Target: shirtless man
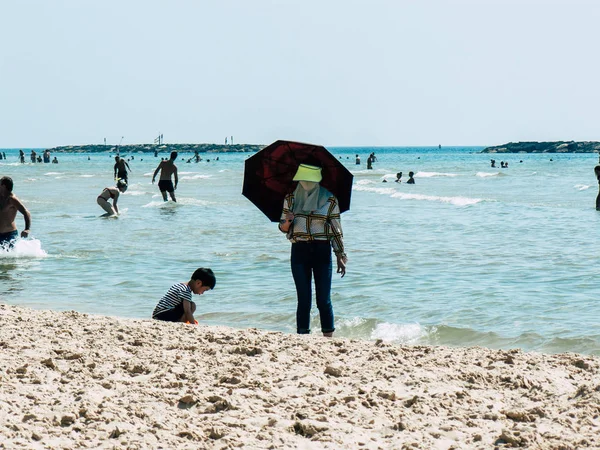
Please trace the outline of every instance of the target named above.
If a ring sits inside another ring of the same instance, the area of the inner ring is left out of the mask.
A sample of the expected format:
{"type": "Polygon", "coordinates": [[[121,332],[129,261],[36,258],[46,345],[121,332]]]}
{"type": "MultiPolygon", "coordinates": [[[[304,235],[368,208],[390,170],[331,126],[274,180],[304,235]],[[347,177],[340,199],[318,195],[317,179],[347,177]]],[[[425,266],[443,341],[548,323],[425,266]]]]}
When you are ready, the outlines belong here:
{"type": "Polygon", "coordinates": [[[118,178],[124,180],[126,184],[128,181],[128,171],[131,172],[131,170],[127,162],[122,158],[115,156],[114,175],[115,180],[118,178]]]}
{"type": "Polygon", "coordinates": [[[174,162],[178,154],[175,150],[170,155],[170,159],[161,161],[153,174],[152,183],[155,183],[155,178],[158,172],[161,172],[158,186],[161,192],[164,201],[167,201],[167,191],[172,199],[176,203],[175,192],[178,182],[177,168],[174,163],[174,162]],[[175,184],[173,185],[171,178],[172,174],[174,176],[175,184]]]}
{"type": "Polygon", "coordinates": [[[599,192],[596,198],[596,210],[599,211],[600,211],[600,165],[596,165],[598,166],[595,166],[594,171],[599,184],[599,192]]]}
{"type": "Polygon", "coordinates": [[[25,222],[25,228],[21,233],[21,237],[25,238],[29,236],[31,221],[31,215],[21,202],[12,192],[13,186],[13,180],[9,177],[5,176],[0,179],[0,247],[7,248],[12,248],[14,242],[18,236],[18,232],[15,222],[17,212],[19,212],[24,216],[25,222]]]}

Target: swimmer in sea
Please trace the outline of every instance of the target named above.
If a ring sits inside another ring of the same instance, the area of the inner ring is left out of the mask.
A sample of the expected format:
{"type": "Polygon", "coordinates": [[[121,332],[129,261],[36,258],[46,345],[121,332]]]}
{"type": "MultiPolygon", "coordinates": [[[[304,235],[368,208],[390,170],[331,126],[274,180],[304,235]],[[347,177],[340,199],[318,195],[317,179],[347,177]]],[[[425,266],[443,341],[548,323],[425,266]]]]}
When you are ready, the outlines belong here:
{"type": "Polygon", "coordinates": [[[17,211],[23,215],[25,222],[25,228],[21,233],[21,237],[25,238],[29,236],[31,223],[31,216],[28,210],[16,196],[12,193],[13,187],[13,180],[9,177],[5,176],[0,179],[0,247],[7,248],[12,248],[15,241],[19,236],[15,222],[17,211]]]}
{"type": "Polygon", "coordinates": [[[173,192],[177,189],[178,181],[177,168],[174,162],[176,160],[178,153],[174,151],[171,152],[170,159],[161,161],[155,171],[152,178],[152,183],[154,183],[157,174],[160,170],[160,176],[158,186],[165,202],[167,201],[167,191],[169,194],[172,201],[176,202],[175,193],[173,192]],[[172,182],[171,177],[173,175],[175,183],[172,182]]]}
{"type": "Polygon", "coordinates": [[[119,213],[117,204],[120,193],[124,193],[128,189],[127,183],[122,180],[118,180],[116,187],[105,187],[102,192],[97,198],[97,202],[106,212],[109,216],[118,215],[119,213]],[[112,199],[112,205],[108,200],[112,199]]]}

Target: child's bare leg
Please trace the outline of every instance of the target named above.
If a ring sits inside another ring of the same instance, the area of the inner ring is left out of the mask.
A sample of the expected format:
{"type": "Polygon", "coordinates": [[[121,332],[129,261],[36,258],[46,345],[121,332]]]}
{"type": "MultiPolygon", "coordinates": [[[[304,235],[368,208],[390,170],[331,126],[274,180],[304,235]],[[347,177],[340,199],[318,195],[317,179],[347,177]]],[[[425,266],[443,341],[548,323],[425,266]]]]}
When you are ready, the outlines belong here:
{"type": "Polygon", "coordinates": [[[166,191],[161,191],[161,192],[163,199],[166,203],[167,200],[168,202],[167,193],[166,191]]]}
{"type": "MultiPolygon", "coordinates": [[[[194,314],[196,310],[196,306],[195,303],[191,302],[191,311],[192,315],[194,314]]],[[[185,315],[185,313],[181,316],[180,321],[181,322],[186,322],[185,315]]]]}
{"type": "Polygon", "coordinates": [[[169,192],[169,194],[171,198],[172,201],[176,202],[175,193],[176,192],[173,191],[169,192]]]}
{"type": "Polygon", "coordinates": [[[108,201],[101,197],[97,197],[97,203],[110,215],[115,215],[116,213],[114,210],[112,206],[108,201]]]}

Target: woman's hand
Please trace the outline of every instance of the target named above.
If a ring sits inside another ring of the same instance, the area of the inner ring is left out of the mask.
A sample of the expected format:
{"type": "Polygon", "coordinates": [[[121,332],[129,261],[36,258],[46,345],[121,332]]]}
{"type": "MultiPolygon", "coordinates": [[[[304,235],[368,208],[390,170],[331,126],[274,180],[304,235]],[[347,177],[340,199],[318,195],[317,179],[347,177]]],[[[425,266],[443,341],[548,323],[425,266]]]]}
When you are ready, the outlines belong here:
{"type": "Polygon", "coordinates": [[[345,276],[346,270],[346,265],[347,259],[345,256],[341,255],[336,255],[337,259],[337,273],[340,273],[342,278],[345,276]]]}

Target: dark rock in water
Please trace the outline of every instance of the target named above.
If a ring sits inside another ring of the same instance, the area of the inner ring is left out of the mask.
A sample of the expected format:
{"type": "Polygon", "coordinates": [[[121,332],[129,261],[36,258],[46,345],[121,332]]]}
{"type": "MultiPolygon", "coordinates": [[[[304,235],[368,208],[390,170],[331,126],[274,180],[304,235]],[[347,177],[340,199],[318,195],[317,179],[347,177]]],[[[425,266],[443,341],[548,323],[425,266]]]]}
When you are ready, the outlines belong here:
{"type": "Polygon", "coordinates": [[[553,142],[512,142],[497,146],[487,147],[480,153],[589,153],[600,152],[600,142],[594,141],[574,142],[576,141],[555,141],[553,142]]]}
{"type": "Polygon", "coordinates": [[[48,149],[51,152],[80,153],[94,153],[101,152],[124,153],[133,153],[137,152],[152,153],[156,152],[169,155],[173,150],[182,153],[196,152],[201,153],[249,152],[255,152],[261,150],[266,145],[250,144],[237,144],[233,145],[209,144],[133,144],[116,146],[97,144],[66,146],[61,146],[48,149]]]}

